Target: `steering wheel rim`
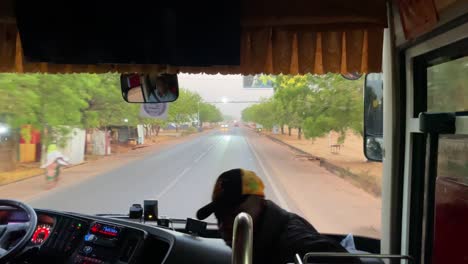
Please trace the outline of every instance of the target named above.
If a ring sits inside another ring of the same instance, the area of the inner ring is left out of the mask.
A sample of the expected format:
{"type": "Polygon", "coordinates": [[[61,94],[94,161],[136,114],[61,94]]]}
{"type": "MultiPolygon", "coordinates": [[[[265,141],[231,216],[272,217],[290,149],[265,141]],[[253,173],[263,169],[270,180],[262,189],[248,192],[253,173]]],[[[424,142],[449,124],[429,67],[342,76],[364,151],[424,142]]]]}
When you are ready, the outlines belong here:
{"type": "Polygon", "coordinates": [[[33,208],[26,204],[16,200],[0,199],[0,206],[7,206],[11,207],[18,208],[26,212],[29,218],[28,225],[29,225],[26,231],[26,233],[11,249],[6,251],[2,256],[0,253],[0,263],[11,259],[24,249],[29,242],[34,233],[37,226],[37,215],[33,208]]]}

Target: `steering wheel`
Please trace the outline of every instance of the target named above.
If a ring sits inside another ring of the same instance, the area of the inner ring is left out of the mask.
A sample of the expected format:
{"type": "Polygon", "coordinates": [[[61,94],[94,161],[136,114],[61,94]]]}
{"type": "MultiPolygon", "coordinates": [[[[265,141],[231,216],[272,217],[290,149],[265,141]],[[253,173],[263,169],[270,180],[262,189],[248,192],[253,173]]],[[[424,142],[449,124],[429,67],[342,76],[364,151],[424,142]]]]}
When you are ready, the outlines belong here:
{"type": "Polygon", "coordinates": [[[37,215],[33,208],[21,202],[13,200],[8,200],[0,199],[0,207],[11,207],[16,208],[22,210],[27,214],[29,218],[29,222],[19,223],[8,223],[4,225],[0,224],[0,262],[5,262],[20,253],[29,242],[36,228],[37,224],[37,215]],[[20,232],[20,231],[24,231],[25,235],[12,247],[10,249],[6,249],[7,243],[10,239],[12,234],[20,232]]]}

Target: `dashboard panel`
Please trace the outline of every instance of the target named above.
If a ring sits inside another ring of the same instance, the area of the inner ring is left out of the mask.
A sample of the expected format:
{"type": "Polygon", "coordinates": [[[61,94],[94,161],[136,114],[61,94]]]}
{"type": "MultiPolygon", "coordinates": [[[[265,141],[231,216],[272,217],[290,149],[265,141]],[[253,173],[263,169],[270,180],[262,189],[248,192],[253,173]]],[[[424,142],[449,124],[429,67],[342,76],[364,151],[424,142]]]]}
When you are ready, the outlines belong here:
{"type": "MultiPolygon", "coordinates": [[[[29,245],[30,249],[36,249],[35,253],[23,263],[151,263],[230,263],[231,257],[231,250],[219,239],[213,239],[198,237],[151,225],[120,219],[36,209],[38,216],[38,225],[29,245]]],[[[14,216],[26,221],[23,216],[14,216]]]]}
{"type": "MultiPolygon", "coordinates": [[[[204,238],[179,232],[151,224],[145,224],[135,220],[86,215],[74,213],[68,213],[50,210],[36,209],[38,224],[29,244],[21,257],[12,262],[17,263],[102,263],[227,263],[231,263],[231,251],[221,239],[204,238]]],[[[0,224],[5,224],[17,222],[29,222],[29,217],[23,212],[10,208],[0,207],[0,224]]],[[[16,242],[11,240],[12,245],[16,242]]]]}
{"type": "Polygon", "coordinates": [[[146,236],[145,231],[113,224],[103,221],[97,221],[80,217],[55,213],[38,212],[39,219],[36,231],[31,240],[31,244],[35,246],[39,246],[39,253],[36,262],[41,263],[47,262],[58,263],[131,263],[136,254],[143,243],[146,236]]]}

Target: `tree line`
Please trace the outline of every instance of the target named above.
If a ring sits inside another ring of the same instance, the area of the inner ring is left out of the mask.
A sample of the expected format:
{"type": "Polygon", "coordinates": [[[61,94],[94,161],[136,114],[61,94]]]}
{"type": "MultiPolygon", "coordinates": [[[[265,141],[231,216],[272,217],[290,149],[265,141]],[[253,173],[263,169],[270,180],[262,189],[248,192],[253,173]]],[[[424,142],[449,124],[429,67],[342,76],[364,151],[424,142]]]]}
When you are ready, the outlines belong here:
{"type": "Polygon", "coordinates": [[[288,132],[291,136],[291,128],[297,128],[299,140],[303,135],[307,138],[315,138],[323,136],[332,130],[340,133],[339,142],[343,141],[347,130],[351,130],[362,135],[363,131],[363,77],[358,80],[353,81],[345,79],[340,74],[312,75],[292,75],[264,76],[264,81],[269,81],[273,84],[274,92],[273,96],[243,110],[242,115],[243,121],[261,124],[267,129],[271,129],[275,126],[279,126],[283,135],[286,125],[289,130],[288,132]]]}
{"type": "Polygon", "coordinates": [[[14,130],[22,125],[29,124],[40,130],[44,141],[55,140],[68,134],[70,127],[89,128],[105,128],[111,126],[134,126],[138,124],[143,124],[147,126],[164,126],[169,123],[180,124],[197,120],[197,116],[199,109],[201,122],[222,122],[221,112],[214,106],[203,102],[199,94],[185,89],[180,89],[178,100],[170,104],[167,120],[163,120],[140,117],[140,104],[132,104],[124,101],[121,94],[119,74],[108,73],[106,74],[0,74],[0,123],[6,123],[14,130]]]}

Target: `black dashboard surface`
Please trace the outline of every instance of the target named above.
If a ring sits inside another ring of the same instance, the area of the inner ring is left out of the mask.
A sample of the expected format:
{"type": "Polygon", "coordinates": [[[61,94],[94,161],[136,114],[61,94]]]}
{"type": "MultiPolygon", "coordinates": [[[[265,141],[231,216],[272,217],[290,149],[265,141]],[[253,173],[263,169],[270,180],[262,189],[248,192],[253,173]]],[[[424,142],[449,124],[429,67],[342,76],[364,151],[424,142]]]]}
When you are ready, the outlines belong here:
{"type": "MultiPolygon", "coordinates": [[[[15,259],[14,263],[231,263],[231,251],[222,240],[199,237],[151,225],[120,219],[36,209],[38,220],[36,231],[28,247],[28,252],[19,259],[15,259]]],[[[7,221],[28,221],[26,218],[15,212],[7,212],[9,217],[1,217],[7,221]]]]}

